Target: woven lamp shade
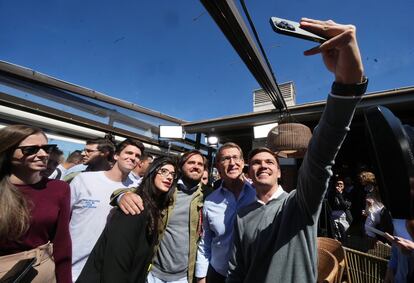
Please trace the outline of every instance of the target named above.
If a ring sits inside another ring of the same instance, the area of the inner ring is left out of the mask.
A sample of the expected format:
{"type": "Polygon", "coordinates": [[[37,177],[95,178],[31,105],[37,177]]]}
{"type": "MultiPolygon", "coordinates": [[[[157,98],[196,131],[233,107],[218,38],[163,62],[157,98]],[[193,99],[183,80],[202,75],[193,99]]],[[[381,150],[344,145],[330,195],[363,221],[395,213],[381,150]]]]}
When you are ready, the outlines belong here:
{"type": "Polygon", "coordinates": [[[270,131],[267,137],[267,145],[272,151],[276,152],[279,156],[283,157],[296,158],[302,158],[305,153],[309,143],[309,141],[312,136],[311,130],[306,126],[302,124],[298,123],[281,123],[270,131]]]}

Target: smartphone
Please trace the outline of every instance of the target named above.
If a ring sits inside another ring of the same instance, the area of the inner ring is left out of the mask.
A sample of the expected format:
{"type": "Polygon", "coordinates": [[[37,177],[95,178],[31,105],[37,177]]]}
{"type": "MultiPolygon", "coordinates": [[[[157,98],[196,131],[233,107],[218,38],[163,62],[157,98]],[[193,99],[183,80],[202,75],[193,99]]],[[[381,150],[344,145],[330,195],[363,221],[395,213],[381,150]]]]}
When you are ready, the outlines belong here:
{"type": "Polygon", "coordinates": [[[300,24],[297,22],[292,21],[275,17],[271,17],[270,19],[270,23],[274,31],[278,33],[303,39],[321,43],[325,42],[327,39],[310,32],[307,31],[301,28],[300,29],[300,24]]]}
{"type": "Polygon", "coordinates": [[[26,259],[18,261],[0,280],[1,283],[24,283],[31,282],[37,274],[37,271],[33,268],[33,264],[36,262],[36,258],[28,258],[30,259],[26,259]]]}

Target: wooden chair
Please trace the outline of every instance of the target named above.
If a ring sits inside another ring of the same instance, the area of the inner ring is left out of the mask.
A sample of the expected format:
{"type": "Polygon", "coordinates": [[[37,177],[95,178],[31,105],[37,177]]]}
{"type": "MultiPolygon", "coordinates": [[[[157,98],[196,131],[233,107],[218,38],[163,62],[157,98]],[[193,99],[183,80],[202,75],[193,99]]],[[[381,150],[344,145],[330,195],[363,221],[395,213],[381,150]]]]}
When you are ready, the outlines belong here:
{"type": "Polygon", "coordinates": [[[347,272],[348,280],[351,283],[372,283],[383,282],[385,277],[386,272],[388,263],[388,260],[372,255],[348,248],[344,247],[345,253],[345,260],[347,272]]]}
{"type": "Polygon", "coordinates": [[[338,263],[334,255],[331,253],[323,249],[319,248],[318,249],[318,278],[317,282],[320,283],[335,283],[336,276],[338,272],[338,263]]]}
{"type": "Polygon", "coordinates": [[[374,248],[369,250],[368,251],[369,254],[385,259],[389,260],[391,256],[391,246],[385,243],[378,241],[377,242],[374,248]]]}
{"type": "Polygon", "coordinates": [[[337,283],[341,283],[344,270],[345,270],[345,254],[341,243],[337,240],[330,238],[322,237],[318,237],[317,240],[318,249],[322,248],[326,250],[334,255],[338,263],[338,271],[337,276],[335,282],[337,283]]]}

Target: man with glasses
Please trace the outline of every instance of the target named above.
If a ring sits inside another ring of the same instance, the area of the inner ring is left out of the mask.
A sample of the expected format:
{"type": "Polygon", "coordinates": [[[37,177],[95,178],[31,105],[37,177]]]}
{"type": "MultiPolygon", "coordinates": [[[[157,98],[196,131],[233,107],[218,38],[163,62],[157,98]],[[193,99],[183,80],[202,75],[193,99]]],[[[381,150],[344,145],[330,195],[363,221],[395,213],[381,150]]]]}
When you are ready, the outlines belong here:
{"type": "Polygon", "coordinates": [[[73,281],[76,281],[92,249],[104,228],[111,208],[107,201],[114,190],[120,188],[136,187],[137,183],[129,177],[131,170],[133,170],[139,161],[141,155],[144,151],[144,147],[142,143],[138,141],[130,139],[126,139],[117,146],[114,157],[115,162],[112,168],[106,171],[93,171],[83,172],[76,176],[70,184],[71,192],[71,212],[70,231],[72,239],[72,273],[73,281]]]}
{"type": "Polygon", "coordinates": [[[69,183],[73,180],[74,177],[80,173],[80,171],[98,171],[107,170],[111,169],[115,147],[111,141],[107,139],[102,138],[87,140],[85,147],[82,151],[82,163],[83,167],[79,171],[73,172],[77,168],[72,168],[72,172],[68,171],[66,176],[64,178],[65,181],[69,183]]]}
{"type": "MultiPolygon", "coordinates": [[[[194,272],[197,247],[202,231],[202,208],[205,196],[209,193],[209,189],[202,185],[201,180],[205,165],[202,154],[197,150],[193,150],[185,153],[180,159],[179,166],[181,175],[178,181],[174,197],[174,202],[170,205],[166,214],[163,219],[164,226],[161,232],[161,239],[149,274],[147,280],[148,283],[192,283],[194,278],[194,272]]],[[[136,194],[121,192],[118,191],[112,198],[112,203],[116,202],[121,193],[125,194],[120,196],[119,207],[127,214],[134,214],[139,213],[143,208],[141,199],[136,194]]]]}
{"type": "Polygon", "coordinates": [[[198,248],[196,266],[196,276],[199,282],[214,282],[216,283],[225,282],[228,270],[228,264],[232,247],[234,220],[238,211],[242,208],[252,203],[255,199],[256,193],[250,183],[245,180],[243,171],[244,165],[243,153],[241,148],[235,143],[226,143],[219,148],[216,158],[216,165],[221,177],[221,185],[212,193],[206,198],[203,209],[203,235],[198,248]]]}

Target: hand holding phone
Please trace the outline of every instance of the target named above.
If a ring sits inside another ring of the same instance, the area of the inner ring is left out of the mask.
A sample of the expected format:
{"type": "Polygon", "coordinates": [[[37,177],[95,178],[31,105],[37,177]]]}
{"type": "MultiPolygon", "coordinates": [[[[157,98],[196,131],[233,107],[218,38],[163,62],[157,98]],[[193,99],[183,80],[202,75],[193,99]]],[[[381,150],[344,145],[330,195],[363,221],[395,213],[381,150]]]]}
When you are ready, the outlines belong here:
{"type": "Polygon", "coordinates": [[[321,43],[325,42],[327,39],[324,38],[313,33],[307,31],[301,28],[300,29],[300,24],[297,22],[275,17],[271,17],[270,20],[271,25],[274,31],[278,33],[303,39],[321,43]]]}

